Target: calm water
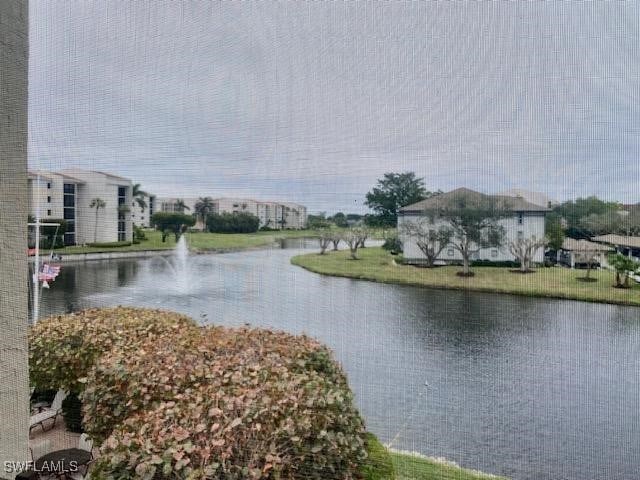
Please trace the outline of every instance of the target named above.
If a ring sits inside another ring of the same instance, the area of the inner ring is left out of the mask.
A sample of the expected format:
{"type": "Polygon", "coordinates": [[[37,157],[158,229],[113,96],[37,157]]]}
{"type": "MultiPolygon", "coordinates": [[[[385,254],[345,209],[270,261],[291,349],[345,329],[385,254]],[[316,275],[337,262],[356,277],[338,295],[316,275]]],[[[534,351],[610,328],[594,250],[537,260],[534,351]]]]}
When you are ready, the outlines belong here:
{"type": "Polygon", "coordinates": [[[369,429],[394,447],[447,458],[465,466],[518,479],[633,480],[640,478],[640,309],[634,308],[486,294],[433,290],[319,276],[289,264],[289,258],[310,244],[295,243],[287,249],[273,249],[221,255],[191,256],[188,289],[177,288],[172,268],[159,258],[67,264],[50,290],[44,292],[42,310],[45,315],[79,308],[120,304],[163,308],[184,312],[201,321],[234,326],[248,324],[308,334],[328,344],[345,369],[369,429]]]}

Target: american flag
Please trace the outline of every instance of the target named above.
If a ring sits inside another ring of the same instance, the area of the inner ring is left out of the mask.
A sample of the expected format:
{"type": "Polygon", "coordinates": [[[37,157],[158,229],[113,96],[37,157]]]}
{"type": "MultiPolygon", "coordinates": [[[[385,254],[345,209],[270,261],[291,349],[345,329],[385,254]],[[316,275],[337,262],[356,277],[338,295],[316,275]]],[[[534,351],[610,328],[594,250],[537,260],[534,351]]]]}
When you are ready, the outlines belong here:
{"type": "Polygon", "coordinates": [[[40,273],[39,271],[38,279],[41,281],[50,281],[55,280],[59,273],[61,268],[59,265],[55,265],[43,264],[40,273]]]}

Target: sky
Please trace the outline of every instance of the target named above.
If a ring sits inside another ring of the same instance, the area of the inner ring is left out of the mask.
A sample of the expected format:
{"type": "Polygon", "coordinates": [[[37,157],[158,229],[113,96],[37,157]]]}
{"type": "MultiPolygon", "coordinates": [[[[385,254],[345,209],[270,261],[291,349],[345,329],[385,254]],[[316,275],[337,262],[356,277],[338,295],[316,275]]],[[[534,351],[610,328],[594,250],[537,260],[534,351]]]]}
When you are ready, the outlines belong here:
{"type": "Polygon", "coordinates": [[[197,2],[47,1],[30,1],[29,167],[55,170],[75,167],[102,170],[126,176],[159,196],[241,196],[303,203],[311,211],[365,213],[365,195],[385,172],[413,171],[425,180],[426,189],[447,191],[461,186],[489,193],[518,188],[542,192],[557,200],[593,195],[626,203],[640,202],[640,3],[462,3],[197,2]]]}

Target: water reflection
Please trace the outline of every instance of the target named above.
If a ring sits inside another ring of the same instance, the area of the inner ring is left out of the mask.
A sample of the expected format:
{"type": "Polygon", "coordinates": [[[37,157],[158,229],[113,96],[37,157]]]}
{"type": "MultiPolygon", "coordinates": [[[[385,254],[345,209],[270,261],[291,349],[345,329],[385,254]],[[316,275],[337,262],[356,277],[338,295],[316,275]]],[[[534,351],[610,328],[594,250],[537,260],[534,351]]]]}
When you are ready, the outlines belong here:
{"type": "MultiPolygon", "coordinates": [[[[271,249],[224,255],[200,255],[189,258],[195,280],[184,295],[171,287],[174,280],[165,264],[149,259],[66,264],[52,288],[44,293],[43,313],[63,313],[69,304],[79,307],[124,304],[178,310],[202,321],[235,326],[247,323],[311,335],[328,344],[344,367],[369,428],[396,447],[449,458],[469,467],[506,475],[516,479],[636,479],[640,454],[640,332],[639,309],[613,306],[457,291],[431,290],[320,276],[290,265],[289,258],[297,250],[271,249]]],[[[302,240],[281,245],[287,248],[317,247],[316,241],[302,240]]]]}

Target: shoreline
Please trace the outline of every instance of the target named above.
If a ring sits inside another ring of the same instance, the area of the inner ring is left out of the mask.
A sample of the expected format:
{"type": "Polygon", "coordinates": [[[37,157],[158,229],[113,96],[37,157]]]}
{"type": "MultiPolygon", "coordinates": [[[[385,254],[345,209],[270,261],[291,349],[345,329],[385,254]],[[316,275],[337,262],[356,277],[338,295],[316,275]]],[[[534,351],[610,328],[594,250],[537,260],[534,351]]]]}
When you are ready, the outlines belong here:
{"type": "MultiPolygon", "coordinates": [[[[636,286],[622,292],[636,293],[625,298],[618,298],[594,295],[589,297],[589,292],[564,292],[552,285],[543,285],[550,290],[526,290],[518,288],[517,277],[509,278],[512,282],[497,286],[473,285],[474,281],[480,283],[477,276],[466,280],[452,279],[450,270],[436,279],[423,278],[438,270],[451,267],[439,267],[435,269],[427,269],[418,267],[395,264],[392,259],[388,264],[382,265],[379,258],[367,261],[367,257],[361,257],[357,264],[358,268],[342,270],[336,268],[331,259],[332,253],[328,253],[321,257],[316,253],[293,256],[290,260],[291,264],[317,274],[357,280],[369,281],[383,284],[402,285],[440,290],[448,290],[511,295],[524,297],[576,301],[632,307],[640,307],[640,295],[636,286]],[[382,269],[387,267],[405,271],[407,275],[386,277],[382,269]],[[324,265],[318,265],[321,261],[324,265]]],[[[480,267],[474,267],[475,272],[489,271],[491,269],[498,269],[502,267],[480,267]]],[[[607,283],[605,288],[613,294],[616,289],[607,283]]],[[[589,285],[602,287],[604,280],[589,285]]],[[[578,277],[580,271],[567,269],[578,277]]],[[[533,273],[542,275],[543,268],[533,273]]],[[[346,262],[351,262],[346,258],[342,258],[346,262]]],[[[525,277],[531,278],[529,274],[525,277]]]]}
{"type": "MultiPolygon", "coordinates": [[[[173,255],[175,246],[171,248],[127,251],[112,251],[77,253],[69,253],[61,255],[62,260],[53,262],[62,264],[71,263],[128,258],[148,258],[173,255]]],[[[259,250],[264,249],[273,248],[278,245],[277,242],[272,244],[266,244],[257,246],[222,248],[210,248],[190,249],[189,253],[194,255],[235,253],[243,251],[259,250]]],[[[49,260],[49,254],[40,256],[40,263],[45,262],[49,260]]],[[[35,256],[30,256],[28,259],[29,264],[35,263],[35,256]]]]}

